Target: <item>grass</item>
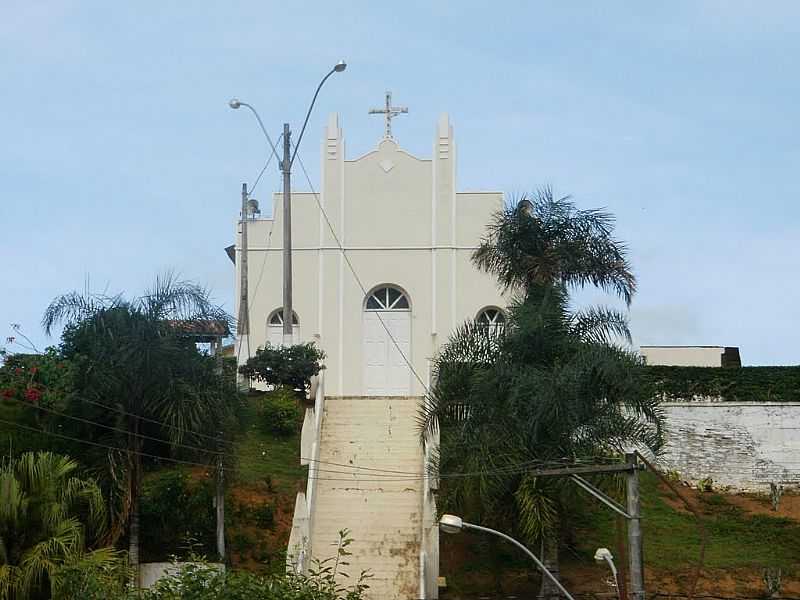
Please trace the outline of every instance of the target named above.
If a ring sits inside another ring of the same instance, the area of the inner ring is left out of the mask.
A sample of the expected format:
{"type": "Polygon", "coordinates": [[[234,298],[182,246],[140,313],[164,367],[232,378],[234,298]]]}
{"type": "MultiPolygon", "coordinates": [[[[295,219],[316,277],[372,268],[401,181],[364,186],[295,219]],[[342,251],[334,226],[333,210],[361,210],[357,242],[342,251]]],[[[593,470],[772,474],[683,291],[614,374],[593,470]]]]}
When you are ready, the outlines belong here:
{"type": "Polygon", "coordinates": [[[251,394],[241,416],[242,426],[242,433],[237,437],[236,446],[237,463],[235,477],[241,483],[257,483],[269,481],[276,490],[285,493],[295,493],[301,481],[305,479],[307,468],[300,465],[300,435],[279,436],[265,431],[259,422],[257,406],[262,394],[251,394]]]}
{"type": "MultiPolygon", "coordinates": [[[[709,538],[705,558],[705,567],[721,569],[778,567],[789,570],[796,570],[800,553],[800,523],[783,517],[763,515],[750,515],[731,503],[722,494],[707,492],[697,496],[709,538]]],[[[671,507],[660,490],[655,475],[643,473],[641,478],[642,514],[645,560],[648,566],[664,570],[695,564],[700,552],[700,536],[694,515],[671,507]]],[[[578,550],[581,557],[590,560],[596,548],[602,546],[613,547],[615,538],[614,519],[611,512],[603,507],[594,506],[578,518],[579,540],[578,550]]]]}

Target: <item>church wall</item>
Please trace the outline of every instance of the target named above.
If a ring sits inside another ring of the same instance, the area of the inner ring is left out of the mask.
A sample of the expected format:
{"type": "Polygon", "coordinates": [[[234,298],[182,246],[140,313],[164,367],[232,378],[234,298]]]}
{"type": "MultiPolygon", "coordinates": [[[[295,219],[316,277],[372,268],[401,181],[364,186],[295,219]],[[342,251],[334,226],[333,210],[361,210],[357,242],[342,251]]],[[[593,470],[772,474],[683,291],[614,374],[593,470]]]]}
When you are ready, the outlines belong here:
{"type": "Polygon", "coordinates": [[[390,140],[384,140],[377,151],[372,152],[357,161],[346,161],[345,166],[346,185],[345,190],[346,209],[345,214],[346,246],[422,246],[430,244],[430,228],[419,225],[430,222],[430,202],[431,186],[430,161],[419,160],[396,148],[396,144],[390,140]]]}
{"type": "Polygon", "coordinates": [[[459,219],[459,226],[457,232],[456,244],[460,246],[467,245],[477,245],[486,234],[486,228],[496,211],[503,208],[503,194],[499,192],[460,192],[457,196],[457,210],[459,215],[470,214],[471,218],[459,219]]]}
{"type": "Polygon", "coordinates": [[[770,483],[789,483],[797,486],[799,466],[795,457],[800,456],[800,437],[796,434],[800,426],[800,403],[698,401],[694,402],[670,402],[662,404],[666,416],[667,446],[659,461],[665,468],[676,471],[682,479],[692,483],[711,477],[714,487],[730,487],[736,490],[768,492],[770,483]]]}
{"type": "Polygon", "coordinates": [[[507,301],[501,297],[494,279],[488,275],[476,276],[477,271],[471,261],[471,252],[461,251],[458,255],[456,274],[457,280],[468,282],[465,286],[459,285],[458,289],[463,291],[457,295],[454,307],[458,325],[466,319],[474,319],[482,308],[490,306],[495,306],[505,310],[507,301]]]}

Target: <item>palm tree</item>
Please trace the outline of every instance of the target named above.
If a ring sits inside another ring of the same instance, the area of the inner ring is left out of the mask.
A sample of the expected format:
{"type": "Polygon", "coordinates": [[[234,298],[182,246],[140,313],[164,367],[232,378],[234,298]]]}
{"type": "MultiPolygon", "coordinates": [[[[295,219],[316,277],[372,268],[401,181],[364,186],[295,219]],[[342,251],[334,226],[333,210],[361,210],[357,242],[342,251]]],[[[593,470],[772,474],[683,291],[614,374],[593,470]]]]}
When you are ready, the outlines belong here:
{"type": "MultiPolygon", "coordinates": [[[[555,200],[547,189],[530,200],[524,199],[495,216],[487,236],[472,257],[478,267],[495,275],[501,286],[515,295],[505,329],[500,331],[471,322],[464,323],[444,345],[434,363],[435,385],[421,412],[420,427],[425,441],[440,433],[441,439],[435,467],[441,472],[471,472],[480,476],[445,479],[439,497],[440,509],[464,512],[476,519],[515,531],[530,543],[541,543],[547,567],[557,574],[559,531],[569,529],[568,509],[575,500],[559,480],[534,477],[526,473],[535,466],[612,453],[626,445],[641,444],[655,450],[661,447],[663,418],[653,394],[642,376],[642,360],[617,342],[631,342],[625,314],[599,306],[577,311],[569,310],[569,289],[590,284],[612,291],[629,303],[636,286],[622,245],[612,239],[611,217],[600,211],[578,211],[567,199],[555,200]]],[[[558,597],[558,590],[544,578],[540,597],[558,597]]]]}
{"type": "MultiPolygon", "coordinates": [[[[65,324],[61,349],[64,356],[75,361],[77,397],[70,410],[98,421],[111,422],[115,428],[128,432],[124,436],[90,427],[80,433],[87,438],[98,438],[115,447],[124,447],[124,453],[110,452],[96,457],[99,464],[105,462],[112,493],[119,494],[109,539],[113,543],[128,525],[130,564],[136,570],[139,562],[139,499],[142,475],[142,453],[145,448],[145,436],[165,438],[164,448],[149,442],[148,454],[160,455],[186,442],[203,443],[202,439],[193,436],[204,431],[216,434],[227,413],[227,396],[214,361],[198,352],[193,339],[183,334],[208,322],[230,324],[229,316],[211,301],[207,290],[193,283],[178,280],[175,276],[169,274],[157,278],[152,288],[141,296],[128,301],[121,296],[108,297],[74,292],[57,297],[45,311],[43,328],[49,335],[57,324],[65,324]],[[117,411],[97,410],[96,406],[113,408],[117,411]]],[[[210,451],[200,455],[210,461],[214,454],[210,451]]]]}
{"type": "Polygon", "coordinates": [[[78,560],[100,566],[115,565],[120,558],[106,549],[88,553],[86,544],[98,539],[105,526],[106,513],[100,488],[94,480],[77,477],[78,464],[68,457],[45,452],[28,452],[15,459],[6,459],[0,467],[0,598],[22,600],[48,594],[55,583],[57,570],[65,564],[78,560]]]}

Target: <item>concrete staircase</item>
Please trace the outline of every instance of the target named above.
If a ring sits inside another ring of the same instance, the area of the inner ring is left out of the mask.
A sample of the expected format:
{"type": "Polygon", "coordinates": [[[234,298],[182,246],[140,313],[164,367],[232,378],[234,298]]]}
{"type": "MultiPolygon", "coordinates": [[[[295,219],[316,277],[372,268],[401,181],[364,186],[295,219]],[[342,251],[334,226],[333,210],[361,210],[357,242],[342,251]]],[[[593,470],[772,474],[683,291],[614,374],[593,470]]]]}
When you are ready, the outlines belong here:
{"type": "Polygon", "coordinates": [[[335,555],[339,530],[348,528],[353,542],[348,549],[353,555],[347,558],[350,565],[344,569],[351,576],[342,583],[354,582],[362,569],[368,569],[374,576],[368,580],[368,597],[373,600],[412,600],[420,597],[420,552],[422,547],[423,483],[421,479],[401,479],[397,476],[352,468],[356,467],[413,473],[422,478],[424,456],[415,421],[420,401],[418,397],[329,397],[325,399],[320,442],[316,496],[311,515],[311,552],[315,558],[322,559],[335,555]],[[325,463],[336,463],[353,467],[337,466],[325,463]]]}

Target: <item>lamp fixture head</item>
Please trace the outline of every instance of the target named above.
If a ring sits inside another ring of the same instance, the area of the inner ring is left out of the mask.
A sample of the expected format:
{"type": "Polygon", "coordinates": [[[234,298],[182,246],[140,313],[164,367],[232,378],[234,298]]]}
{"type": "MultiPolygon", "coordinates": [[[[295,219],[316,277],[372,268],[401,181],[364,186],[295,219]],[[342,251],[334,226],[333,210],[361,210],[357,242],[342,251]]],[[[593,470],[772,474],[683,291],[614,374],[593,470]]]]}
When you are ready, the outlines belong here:
{"type": "Polygon", "coordinates": [[[454,515],[446,514],[440,518],[439,524],[440,528],[443,532],[452,534],[461,532],[463,529],[463,520],[459,517],[454,515]]]}
{"type": "Polygon", "coordinates": [[[228,103],[230,108],[235,109],[239,109],[241,105],[241,101],[236,98],[232,98],[228,103]]]}
{"type": "Polygon", "coordinates": [[[341,60],[334,67],[334,71],[338,72],[342,72],[346,69],[347,65],[345,61],[341,60]]]}
{"type": "Polygon", "coordinates": [[[595,553],[594,557],[595,561],[602,563],[604,561],[613,560],[613,556],[611,552],[606,548],[598,548],[595,553]]]}

